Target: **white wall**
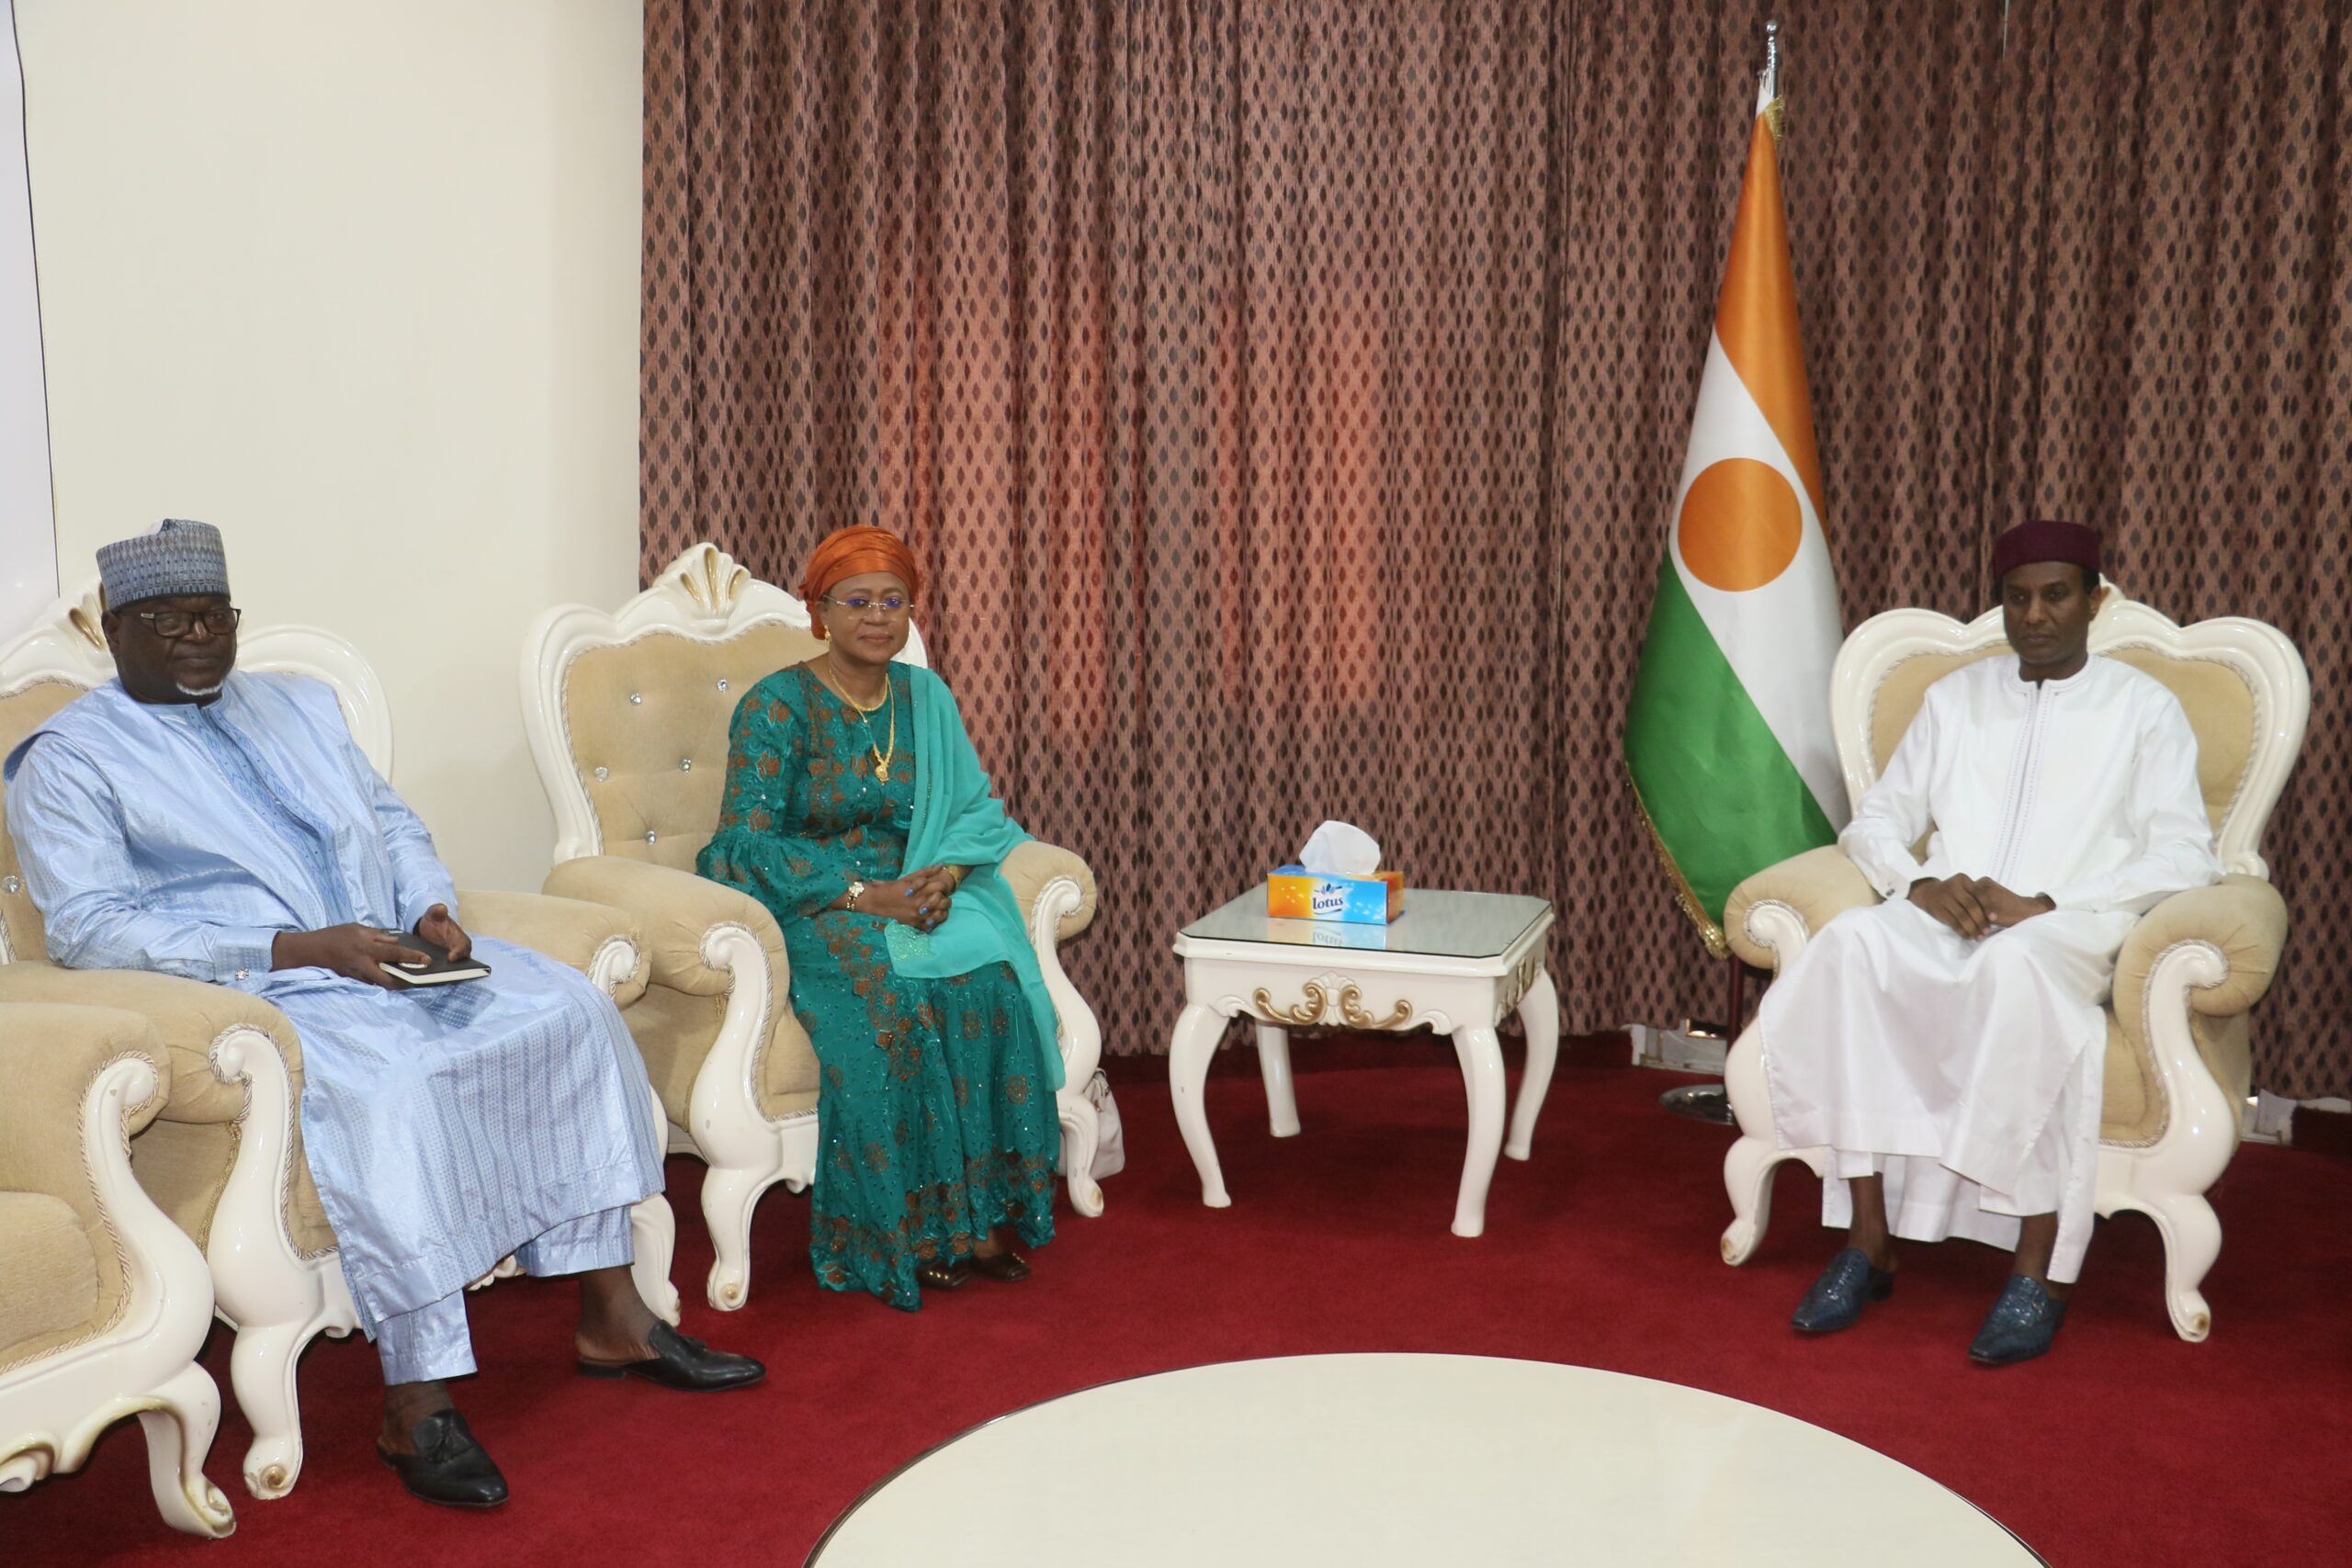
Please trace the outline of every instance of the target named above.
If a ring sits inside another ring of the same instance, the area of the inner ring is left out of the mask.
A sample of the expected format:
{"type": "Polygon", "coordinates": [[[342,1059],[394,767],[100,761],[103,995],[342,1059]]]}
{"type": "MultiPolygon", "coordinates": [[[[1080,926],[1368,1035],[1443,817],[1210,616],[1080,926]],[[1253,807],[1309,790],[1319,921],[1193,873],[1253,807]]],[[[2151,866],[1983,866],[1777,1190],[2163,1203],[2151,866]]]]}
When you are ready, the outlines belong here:
{"type": "Polygon", "coordinates": [[[636,589],[642,4],[634,0],[17,0],[54,463],[60,572],[70,590],[94,573],[94,547],[171,515],[206,519],[225,531],[235,595],[253,623],[311,622],[350,637],[384,677],[396,725],[395,782],[431,826],[461,886],[537,887],[548,866],[553,828],[520,730],[516,668],[526,623],[550,602],[618,603],[636,589]]]}
{"type": "Polygon", "coordinates": [[[10,0],[0,0],[0,645],[33,621],[58,592],[47,432],[18,64],[10,0]]]}

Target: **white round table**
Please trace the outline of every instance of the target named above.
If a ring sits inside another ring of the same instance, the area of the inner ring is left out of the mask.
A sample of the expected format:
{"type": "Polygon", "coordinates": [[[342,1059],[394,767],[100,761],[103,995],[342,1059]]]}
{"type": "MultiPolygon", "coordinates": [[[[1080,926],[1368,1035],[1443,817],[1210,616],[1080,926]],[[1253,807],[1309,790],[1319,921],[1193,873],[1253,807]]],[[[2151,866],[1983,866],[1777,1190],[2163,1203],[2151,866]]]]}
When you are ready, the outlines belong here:
{"type": "Polygon", "coordinates": [[[1584,1564],[1833,1568],[1902,1562],[1908,1568],[2018,1568],[2042,1561],[1986,1514],[1926,1476],[1842,1437],[1761,1407],[1677,1384],[1555,1363],[1442,1355],[1331,1355],[1222,1363],[1106,1384],[1017,1411],[945,1442],[876,1485],[836,1522],[807,1561],[817,1568],[890,1568],[951,1561],[962,1568],[1361,1568],[1584,1564]]]}

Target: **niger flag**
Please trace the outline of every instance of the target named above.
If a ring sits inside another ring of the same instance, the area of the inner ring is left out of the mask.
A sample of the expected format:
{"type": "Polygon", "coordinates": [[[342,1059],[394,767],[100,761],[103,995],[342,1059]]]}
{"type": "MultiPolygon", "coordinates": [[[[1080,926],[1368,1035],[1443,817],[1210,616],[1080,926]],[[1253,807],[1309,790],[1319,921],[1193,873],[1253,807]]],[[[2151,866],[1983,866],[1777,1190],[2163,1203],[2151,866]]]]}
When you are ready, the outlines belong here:
{"type": "Polygon", "coordinates": [[[1650,622],[1627,716],[1623,750],[1640,805],[1685,908],[1716,954],[1726,953],[1720,923],[1729,893],[1749,874],[1833,839],[1848,810],[1830,726],[1828,677],[1842,635],[1837,592],[1822,520],[1822,485],[1802,356],[1777,152],[1781,116],[1774,69],[1762,82],[1731,244],[1650,622]]]}

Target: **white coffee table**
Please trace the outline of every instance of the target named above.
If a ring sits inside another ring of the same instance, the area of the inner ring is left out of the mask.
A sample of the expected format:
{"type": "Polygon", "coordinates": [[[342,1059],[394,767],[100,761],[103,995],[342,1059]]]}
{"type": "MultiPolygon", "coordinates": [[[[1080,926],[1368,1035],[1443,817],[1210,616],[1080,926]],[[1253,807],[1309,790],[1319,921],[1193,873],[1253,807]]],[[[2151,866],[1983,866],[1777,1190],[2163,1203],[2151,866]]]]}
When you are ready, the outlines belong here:
{"type": "Polygon", "coordinates": [[[1996,1521],[1930,1478],[1843,1437],[1763,1407],[1669,1382],[1555,1363],[1442,1355],[1328,1355],[1222,1363],[1106,1384],[1017,1411],[950,1440],[876,1485],[836,1522],[807,1561],[814,1568],[899,1568],[936,1562],[968,1568],[1283,1568],[1327,1564],[1355,1568],[1553,1568],[1563,1563],[1649,1568],[2026,1568],[2041,1561],[1996,1521]],[[1007,1518],[1008,1502],[1033,1491],[1041,1466],[1082,1455],[1083,1481],[1054,1529],[971,1526],[1007,1518]]]}
{"type": "Polygon", "coordinates": [[[1550,903],[1538,897],[1409,888],[1400,919],[1385,926],[1270,919],[1261,886],[1183,930],[1173,944],[1184,963],[1187,1004],[1173,1031],[1169,1066],[1175,1115],[1211,1208],[1230,1205],[1203,1103],[1206,1070],[1227,1018],[1252,1017],[1272,1135],[1288,1138],[1300,1131],[1289,1056],[1289,1029],[1311,1025],[1389,1032],[1426,1027],[1452,1037],[1469,1098],[1468,1144],[1452,1231],[1459,1236],[1479,1236],[1498,1149],[1524,1161],[1554,1067],[1560,1023],[1556,995],[1544,966],[1544,943],[1554,918],[1550,903]],[[1526,1032],[1527,1061],[1507,1146],[1502,1142],[1505,1089],[1497,1023],[1516,1009],[1526,1032]]]}

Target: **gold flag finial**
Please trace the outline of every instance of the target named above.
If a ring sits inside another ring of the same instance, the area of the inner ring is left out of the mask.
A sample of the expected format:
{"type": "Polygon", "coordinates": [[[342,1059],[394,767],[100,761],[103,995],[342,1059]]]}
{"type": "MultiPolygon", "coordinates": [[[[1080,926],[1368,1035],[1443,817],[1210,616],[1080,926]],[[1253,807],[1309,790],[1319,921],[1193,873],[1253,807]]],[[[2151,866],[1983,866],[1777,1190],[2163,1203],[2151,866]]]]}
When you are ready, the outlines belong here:
{"type": "Polygon", "coordinates": [[[1785,101],[1781,92],[1778,78],[1780,61],[1779,23],[1769,19],[1766,26],[1766,61],[1759,81],[1759,112],[1764,118],[1776,144],[1784,140],[1786,120],[1785,101]]]}

